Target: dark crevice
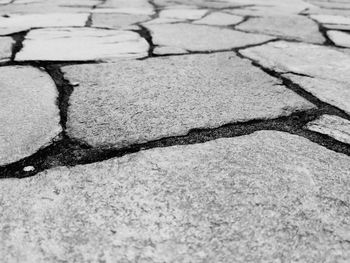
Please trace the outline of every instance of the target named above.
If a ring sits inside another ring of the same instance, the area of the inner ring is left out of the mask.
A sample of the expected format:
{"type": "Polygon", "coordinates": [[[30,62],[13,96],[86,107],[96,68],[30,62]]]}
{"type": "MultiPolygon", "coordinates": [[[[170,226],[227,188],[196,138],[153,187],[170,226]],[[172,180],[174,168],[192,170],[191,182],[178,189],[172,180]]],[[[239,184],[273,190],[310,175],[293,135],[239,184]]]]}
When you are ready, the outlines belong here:
{"type": "Polygon", "coordinates": [[[140,24],[136,24],[141,28],[138,30],[131,30],[137,33],[148,42],[149,46],[148,55],[148,57],[153,57],[154,55],[153,53],[155,46],[153,43],[152,36],[150,32],[147,28],[140,24]]]}
{"type": "Polygon", "coordinates": [[[92,25],[92,18],[93,14],[91,13],[90,13],[87,20],[85,24],[85,27],[91,27],[92,25]]]}
{"type": "Polygon", "coordinates": [[[120,149],[92,147],[88,145],[75,140],[69,139],[66,135],[61,141],[55,142],[51,145],[39,151],[35,154],[27,158],[0,168],[0,178],[12,177],[21,178],[31,176],[47,169],[59,166],[67,166],[69,167],[81,164],[86,164],[98,162],[148,149],[160,147],[167,147],[177,145],[188,145],[205,142],[221,138],[228,138],[247,135],[257,131],[266,130],[272,130],[286,132],[304,137],[316,143],[336,152],[345,154],[350,156],[350,146],[340,142],[328,136],[303,129],[305,125],[325,113],[325,109],[317,109],[313,110],[298,112],[291,115],[270,120],[253,120],[241,123],[226,124],[218,128],[202,129],[192,129],[187,135],[171,137],[145,143],[133,145],[120,149]],[[22,170],[27,166],[33,166],[36,170],[27,172],[22,170]]]}
{"type": "Polygon", "coordinates": [[[29,30],[25,31],[24,31],[8,35],[9,36],[11,36],[15,42],[12,47],[12,51],[10,61],[12,61],[13,62],[17,53],[23,48],[23,42],[26,36],[29,31],[29,30]]]}

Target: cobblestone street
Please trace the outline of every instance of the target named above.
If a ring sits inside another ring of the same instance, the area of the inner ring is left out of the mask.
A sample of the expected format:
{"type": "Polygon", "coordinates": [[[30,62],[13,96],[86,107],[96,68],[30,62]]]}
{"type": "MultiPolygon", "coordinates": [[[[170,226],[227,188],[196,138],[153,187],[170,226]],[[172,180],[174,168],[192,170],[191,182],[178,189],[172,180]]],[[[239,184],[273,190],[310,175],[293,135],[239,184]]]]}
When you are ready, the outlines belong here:
{"type": "Polygon", "coordinates": [[[0,262],[107,262],[282,262],[313,262],[317,263],[350,262],[350,0],[16,0],[0,0],[0,262]]]}

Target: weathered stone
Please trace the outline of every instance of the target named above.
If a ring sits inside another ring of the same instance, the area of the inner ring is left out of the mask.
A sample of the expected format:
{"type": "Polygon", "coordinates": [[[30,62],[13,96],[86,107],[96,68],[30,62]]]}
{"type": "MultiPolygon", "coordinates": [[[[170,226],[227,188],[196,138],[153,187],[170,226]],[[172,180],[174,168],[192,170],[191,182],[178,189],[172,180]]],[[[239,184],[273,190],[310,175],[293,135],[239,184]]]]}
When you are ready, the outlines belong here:
{"type": "Polygon", "coordinates": [[[0,67],[0,124],[0,165],[4,165],[13,162],[17,161],[34,153],[51,142],[53,138],[57,136],[61,130],[59,123],[59,112],[56,105],[57,95],[57,91],[53,80],[45,73],[37,69],[31,67],[17,66],[9,66],[5,67],[0,67]]]}
{"type": "Polygon", "coordinates": [[[326,32],[328,36],[337,46],[350,48],[350,34],[338,31],[331,30],[326,32]]]}
{"type": "Polygon", "coordinates": [[[55,13],[53,14],[35,14],[15,15],[11,15],[7,17],[0,17],[0,34],[11,34],[16,32],[25,31],[31,28],[46,27],[66,27],[73,26],[80,27],[84,26],[88,18],[88,14],[73,14],[55,13]]]}
{"type": "Polygon", "coordinates": [[[66,60],[70,61],[83,60],[113,60],[122,57],[142,57],[147,56],[149,46],[145,39],[141,38],[137,33],[129,31],[112,30],[89,28],[51,28],[47,29],[39,29],[30,31],[25,40],[23,49],[16,55],[16,61],[37,60],[55,60],[62,61],[66,60]]]}
{"type": "Polygon", "coordinates": [[[132,0],[134,1],[126,0],[108,0],[97,6],[99,7],[95,8],[97,9],[92,10],[92,12],[113,13],[121,13],[137,15],[152,15],[154,12],[152,5],[146,0],[132,0]]]}
{"type": "Polygon", "coordinates": [[[311,18],[314,19],[320,23],[325,24],[346,25],[350,25],[350,17],[339,16],[333,15],[312,15],[311,18]]]}
{"type": "Polygon", "coordinates": [[[284,38],[290,39],[294,39],[307,42],[318,43],[323,43],[325,40],[319,31],[318,26],[315,22],[305,17],[301,16],[293,15],[295,16],[281,16],[263,17],[251,18],[247,21],[241,24],[237,28],[239,29],[256,33],[269,34],[284,38]]]}
{"type": "Polygon", "coordinates": [[[183,22],[184,21],[180,19],[168,18],[155,18],[157,19],[153,19],[149,21],[143,23],[141,23],[145,26],[149,24],[166,24],[179,22],[183,22]]]}
{"type": "Polygon", "coordinates": [[[209,26],[188,24],[184,23],[180,23],[176,24],[158,24],[146,25],[146,27],[150,29],[153,39],[153,43],[162,46],[167,46],[178,47],[192,51],[201,51],[224,50],[242,46],[261,43],[273,39],[273,37],[257,34],[246,33],[224,28],[217,28],[209,26]]]}
{"type": "Polygon", "coordinates": [[[71,96],[68,114],[67,132],[71,137],[81,139],[94,146],[115,147],[119,148],[124,146],[156,140],[165,137],[184,135],[190,130],[196,128],[213,128],[229,123],[246,121],[254,119],[266,119],[289,115],[293,112],[313,108],[314,106],[294,93],[280,85],[280,82],[230,52],[205,55],[190,55],[147,59],[143,61],[122,61],[117,64],[99,64],[67,66],[62,68],[66,78],[72,82],[80,83],[71,96]]]}
{"type": "Polygon", "coordinates": [[[143,15],[135,15],[111,13],[94,13],[92,16],[92,26],[95,27],[103,27],[120,29],[121,28],[129,28],[131,25],[145,21],[149,19],[149,16],[143,15]]]}
{"type": "Polygon", "coordinates": [[[37,176],[20,180],[8,179],[0,181],[0,233],[1,237],[0,256],[4,262],[193,262],[350,262],[350,256],[350,189],[350,157],[329,150],[298,136],[272,131],[262,131],[246,136],[217,140],[202,144],[158,148],[98,163],[70,168],[58,168],[41,173],[37,176]]]}
{"type": "Polygon", "coordinates": [[[281,41],[270,43],[258,47],[248,48],[239,52],[245,56],[256,61],[265,67],[270,68],[281,73],[288,72],[296,73],[310,76],[310,77],[291,74],[286,74],[286,76],[299,84],[303,88],[312,93],[321,100],[336,106],[345,111],[350,112],[350,104],[349,106],[350,92],[349,88],[350,80],[350,55],[328,47],[303,43],[295,43],[281,41]]]}
{"type": "Polygon", "coordinates": [[[200,24],[215,25],[222,26],[229,25],[233,25],[243,21],[243,17],[229,14],[221,12],[214,12],[197,21],[193,22],[195,24],[200,24]]]}
{"type": "Polygon", "coordinates": [[[283,74],[283,75],[302,87],[304,89],[320,99],[320,100],[337,107],[341,109],[350,114],[350,105],[349,103],[350,99],[350,95],[349,82],[344,82],[340,79],[339,81],[330,80],[319,78],[315,78],[300,76],[292,74],[283,74]]]}
{"type": "Polygon", "coordinates": [[[184,54],[188,53],[188,51],[184,49],[175,47],[168,47],[158,46],[154,48],[153,53],[157,55],[174,54],[184,54]]]}
{"type": "Polygon", "coordinates": [[[12,47],[14,43],[14,40],[10,37],[0,37],[0,62],[8,61],[11,57],[12,51],[12,47]]]}
{"type": "Polygon", "coordinates": [[[170,18],[177,19],[190,20],[194,20],[202,18],[208,11],[209,10],[201,9],[186,9],[182,8],[184,9],[167,9],[163,10],[159,13],[159,17],[162,18],[170,18]]]}
{"type": "Polygon", "coordinates": [[[57,1],[44,1],[40,2],[39,2],[17,4],[13,4],[1,6],[0,14],[40,14],[63,13],[87,13],[91,10],[92,6],[90,5],[82,5],[72,6],[65,4],[61,4],[57,1]]]}
{"type": "Polygon", "coordinates": [[[329,115],[322,115],[322,116],[314,121],[308,123],[306,127],[307,129],[324,134],[328,135],[334,138],[339,141],[349,144],[350,144],[350,121],[344,119],[337,116],[329,115]]]}

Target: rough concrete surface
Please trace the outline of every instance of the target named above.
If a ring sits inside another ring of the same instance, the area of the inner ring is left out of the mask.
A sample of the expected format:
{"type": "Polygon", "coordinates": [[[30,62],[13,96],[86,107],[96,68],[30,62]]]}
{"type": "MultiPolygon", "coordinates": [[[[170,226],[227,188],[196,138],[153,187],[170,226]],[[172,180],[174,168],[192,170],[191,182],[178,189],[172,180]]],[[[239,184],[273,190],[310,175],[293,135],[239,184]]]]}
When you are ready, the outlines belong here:
{"type": "Polygon", "coordinates": [[[214,128],[228,123],[241,122],[256,119],[269,119],[289,115],[294,112],[310,109],[316,107],[304,99],[280,85],[280,82],[251,65],[249,61],[240,59],[233,52],[226,52],[206,55],[193,55],[164,58],[154,58],[142,61],[125,61],[112,64],[103,64],[81,65],[62,67],[66,78],[72,83],[79,83],[72,94],[68,111],[67,131],[70,136],[80,139],[94,146],[110,146],[119,147],[159,139],[164,137],[184,135],[190,130],[196,128],[214,128]]]}
{"type": "Polygon", "coordinates": [[[247,136],[217,140],[202,144],[153,149],[135,154],[98,163],[70,168],[57,168],[23,180],[9,179],[0,181],[0,233],[1,237],[0,256],[6,262],[210,262],[348,262],[350,258],[350,197],[350,157],[329,150],[300,137],[279,132],[263,131],[247,136]]]}
{"type": "Polygon", "coordinates": [[[52,139],[58,135],[61,130],[59,123],[60,119],[58,109],[56,105],[57,96],[58,96],[56,88],[51,78],[44,72],[32,67],[22,66],[9,66],[7,67],[0,67],[0,129],[0,165],[4,165],[18,160],[31,155],[39,149],[51,143],[52,139]]]}

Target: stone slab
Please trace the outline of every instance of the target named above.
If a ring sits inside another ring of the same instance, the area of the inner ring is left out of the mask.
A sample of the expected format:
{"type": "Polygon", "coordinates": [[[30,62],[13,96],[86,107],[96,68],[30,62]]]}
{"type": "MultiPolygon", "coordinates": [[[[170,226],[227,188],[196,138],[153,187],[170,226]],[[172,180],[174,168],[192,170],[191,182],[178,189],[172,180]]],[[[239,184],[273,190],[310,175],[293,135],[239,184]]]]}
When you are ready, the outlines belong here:
{"type": "Polygon", "coordinates": [[[343,32],[332,30],[327,31],[327,33],[328,36],[337,46],[342,47],[350,48],[350,34],[343,32]]]}
{"type": "Polygon", "coordinates": [[[153,149],[98,163],[67,168],[56,168],[22,180],[8,179],[0,181],[0,233],[1,237],[0,256],[5,262],[194,262],[350,262],[350,222],[349,218],[350,188],[350,157],[329,150],[298,136],[272,131],[262,131],[246,136],[217,140],[202,144],[153,149]]]}
{"type": "Polygon", "coordinates": [[[50,14],[30,14],[18,15],[20,14],[9,15],[6,17],[0,17],[0,34],[10,34],[31,29],[31,28],[54,27],[72,27],[74,26],[79,27],[83,27],[88,19],[88,13],[84,14],[78,14],[56,13],[50,14]]]}
{"type": "Polygon", "coordinates": [[[325,40],[321,33],[319,32],[318,25],[313,21],[303,16],[293,15],[295,16],[279,16],[261,17],[251,18],[247,21],[237,26],[237,29],[243,30],[255,33],[268,34],[277,36],[281,38],[288,39],[293,39],[306,42],[317,43],[323,43],[325,40]]]}
{"type": "Polygon", "coordinates": [[[347,112],[350,112],[349,99],[350,93],[349,89],[350,79],[350,55],[332,48],[328,47],[303,43],[296,43],[279,41],[256,47],[250,48],[240,51],[244,56],[256,61],[260,64],[281,73],[290,72],[308,76],[302,76],[291,74],[287,75],[299,84],[305,89],[311,92],[317,97],[322,100],[338,107],[347,112]]]}
{"type": "Polygon", "coordinates": [[[70,97],[70,106],[68,112],[67,133],[72,137],[86,142],[94,146],[113,147],[120,148],[126,146],[155,140],[166,137],[185,135],[193,128],[213,128],[229,123],[241,122],[256,119],[269,119],[288,115],[294,112],[314,108],[315,106],[282,86],[278,80],[271,77],[255,67],[248,61],[239,58],[231,52],[200,55],[190,55],[155,58],[139,61],[121,61],[116,64],[99,64],[67,66],[62,68],[66,78],[70,81],[79,83],[70,97]]]}
{"type": "Polygon", "coordinates": [[[5,67],[0,67],[0,124],[0,165],[4,165],[9,163],[14,162],[31,155],[43,147],[51,143],[52,139],[61,132],[59,112],[56,103],[58,93],[55,84],[48,74],[35,68],[24,66],[7,66],[5,67]]]}
{"type": "Polygon", "coordinates": [[[350,121],[333,115],[322,115],[322,116],[314,121],[308,123],[306,127],[307,129],[324,134],[328,135],[334,138],[339,141],[349,144],[350,144],[350,121]]]}
{"type": "Polygon", "coordinates": [[[102,27],[119,29],[124,28],[129,28],[131,25],[145,21],[149,19],[149,16],[143,15],[117,14],[119,13],[94,13],[92,16],[92,27],[102,27]]]}
{"type": "Polygon", "coordinates": [[[0,62],[5,62],[10,60],[12,53],[12,46],[13,46],[15,42],[14,41],[11,37],[0,37],[0,62]]]}
{"type": "Polygon", "coordinates": [[[209,10],[203,9],[184,8],[178,9],[179,8],[174,8],[172,9],[165,9],[160,12],[159,15],[160,18],[180,19],[183,20],[194,20],[202,18],[208,11],[209,10]]]}
{"type": "Polygon", "coordinates": [[[218,25],[216,26],[225,26],[237,24],[243,21],[243,17],[229,14],[221,12],[213,12],[201,19],[193,22],[195,24],[218,25]]]}
{"type": "Polygon", "coordinates": [[[248,45],[257,44],[273,39],[273,37],[259,34],[246,33],[224,28],[219,28],[202,25],[197,25],[182,23],[175,24],[149,24],[145,25],[151,32],[154,44],[165,46],[170,46],[182,48],[191,51],[202,51],[225,50],[248,45]]]}
{"type": "Polygon", "coordinates": [[[113,60],[124,57],[131,58],[143,57],[147,56],[149,46],[145,39],[141,38],[137,33],[129,31],[100,29],[92,28],[51,28],[47,29],[39,29],[30,31],[23,42],[23,47],[19,53],[17,53],[15,60],[18,61],[43,60],[69,61],[90,60],[113,60]]]}

